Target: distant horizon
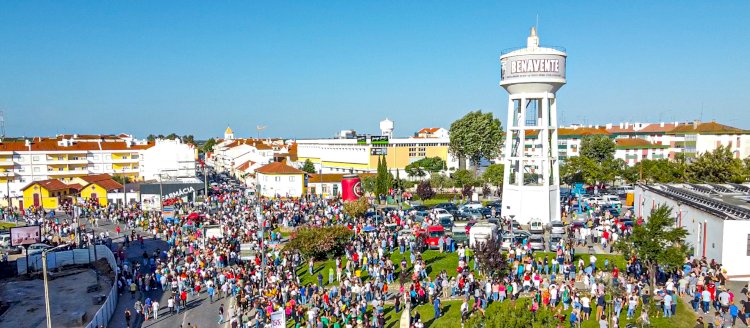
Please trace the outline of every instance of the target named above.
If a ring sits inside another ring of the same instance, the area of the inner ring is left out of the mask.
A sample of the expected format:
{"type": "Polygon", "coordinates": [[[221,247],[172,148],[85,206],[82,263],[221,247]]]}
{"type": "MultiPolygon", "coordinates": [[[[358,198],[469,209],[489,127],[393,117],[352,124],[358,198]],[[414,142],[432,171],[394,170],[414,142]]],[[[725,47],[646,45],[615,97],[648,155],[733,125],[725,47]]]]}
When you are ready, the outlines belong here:
{"type": "Polygon", "coordinates": [[[567,84],[557,92],[559,125],[611,121],[649,122],[699,119],[750,128],[750,86],[747,33],[750,23],[743,15],[750,11],[750,1],[710,3],[700,1],[640,3],[636,4],[611,1],[584,3],[528,1],[511,3],[438,1],[429,3],[333,2],[216,3],[128,2],[70,2],[9,0],[0,3],[0,77],[0,111],[4,111],[6,135],[27,136],[124,131],[137,136],[163,133],[191,134],[200,139],[219,136],[228,124],[241,136],[254,136],[256,125],[268,126],[262,134],[292,137],[331,136],[342,129],[378,134],[378,122],[387,116],[396,122],[396,133],[402,136],[427,126],[445,127],[468,112],[479,109],[492,113],[506,124],[507,92],[499,86],[501,51],[524,45],[531,26],[537,26],[541,44],[561,46],[567,50],[567,84]]]}

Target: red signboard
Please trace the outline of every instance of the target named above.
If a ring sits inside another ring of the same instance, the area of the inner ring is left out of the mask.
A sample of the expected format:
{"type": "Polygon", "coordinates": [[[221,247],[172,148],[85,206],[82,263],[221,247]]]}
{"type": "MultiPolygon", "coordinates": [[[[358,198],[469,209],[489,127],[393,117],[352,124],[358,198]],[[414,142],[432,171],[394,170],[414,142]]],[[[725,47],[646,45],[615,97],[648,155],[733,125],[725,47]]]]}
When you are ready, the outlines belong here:
{"type": "Polygon", "coordinates": [[[355,175],[347,175],[342,178],[341,184],[342,186],[342,201],[353,201],[358,199],[363,196],[363,191],[361,183],[361,179],[355,175]]]}

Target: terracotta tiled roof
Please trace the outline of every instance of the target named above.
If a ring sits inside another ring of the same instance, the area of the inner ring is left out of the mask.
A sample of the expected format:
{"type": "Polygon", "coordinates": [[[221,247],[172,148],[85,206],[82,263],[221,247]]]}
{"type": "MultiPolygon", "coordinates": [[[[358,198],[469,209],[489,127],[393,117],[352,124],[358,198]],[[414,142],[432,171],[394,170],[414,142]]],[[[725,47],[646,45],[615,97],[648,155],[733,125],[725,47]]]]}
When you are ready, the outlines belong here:
{"type": "Polygon", "coordinates": [[[97,185],[104,189],[108,191],[110,191],[118,189],[123,189],[123,185],[112,179],[108,179],[104,180],[99,180],[95,182],[88,184],[90,185],[92,184],[97,185]]]}
{"type": "MultiPolygon", "coordinates": [[[[128,147],[125,141],[99,142],[75,142],[69,146],[63,146],[59,145],[57,140],[43,139],[39,142],[35,137],[35,141],[31,143],[31,151],[83,151],[106,150],[138,150],[147,149],[153,146],[155,144],[150,142],[145,145],[132,145],[128,147]]],[[[0,151],[29,151],[29,147],[26,146],[24,141],[10,141],[0,143],[0,151]]]]}
{"type": "Polygon", "coordinates": [[[43,188],[49,191],[54,191],[65,190],[71,188],[71,187],[60,181],[56,179],[47,179],[49,180],[44,180],[32,182],[27,185],[21,189],[22,191],[27,189],[32,186],[37,184],[43,188]]]}
{"type": "Polygon", "coordinates": [[[640,133],[665,133],[670,131],[676,128],[678,126],[673,123],[665,123],[663,127],[662,127],[660,123],[653,123],[646,126],[642,129],[638,131],[635,132],[640,133]]]}
{"type": "MultiPolygon", "coordinates": [[[[582,127],[578,128],[558,128],[558,136],[561,137],[578,136],[603,135],[609,135],[609,133],[606,129],[602,128],[595,128],[582,127]]],[[[528,137],[537,137],[540,130],[527,130],[525,135],[528,137]]]]}
{"type": "Polygon", "coordinates": [[[98,174],[92,175],[82,176],[79,178],[89,183],[91,183],[103,180],[112,179],[112,176],[108,174],[104,173],[105,174],[98,174]]]}
{"type": "Polygon", "coordinates": [[[662,145],[654,144],[644,139],[638,138],[619,138],[615,140],[616,148],[625,149],[631,148],[644,149],[650,149],[667,148],[667,146],[662,145]]]}
{"type": "Polygon", "coordinates": [[[76,189],[74,190],[79,191],[84,188],[83,187],[81,184],[75,183],[74,183],[66,185],[71,189],[76,189]]]}
{"type": "Polygon", "coordinates": [[[305,174],[305,172],[290,166],[284,163],[280,162],[275,162],[268,164],[257,169],[255,173],[270,174],[305,174]]]}
{"type": "Polygon", "coordinates": [[[420,134],[425,133],[429,133],[429,134],[437,132],[440,128],[437,128],[434,127],[430,128],[423,128],[417,132],[420,134]]]}
{"type": "Polygon", "coordinates": [[[255,164],[255,162],[251,161],[246,161],[237,167],[237,170],[241,171],[245,171],[246,170],[251,166],[255,164]]]}
{"type": "Polygon", "coordinates": [[[696,125],[692,124],[688,124],[679,126],[669,131],[670,133],[681,134],[701,133],[706,134],[727,134],[744,133],[747,131],[741,129],[717,123],[718,122],[707,122],[705,123],[700,123],[696,125]]]}

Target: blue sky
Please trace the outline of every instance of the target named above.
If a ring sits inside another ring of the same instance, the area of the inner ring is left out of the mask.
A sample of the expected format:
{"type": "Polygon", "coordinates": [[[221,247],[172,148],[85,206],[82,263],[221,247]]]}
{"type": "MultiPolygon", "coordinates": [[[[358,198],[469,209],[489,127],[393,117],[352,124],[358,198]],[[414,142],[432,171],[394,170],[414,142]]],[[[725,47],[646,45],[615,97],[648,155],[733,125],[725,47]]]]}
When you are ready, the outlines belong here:
{"type": "Polygon", "coordinates": [[[498,86],[500,70],[498,56],[503,49],[522,45],[538,14],[541,44],[564,46],[568,51],[568,83],[558,94],[561,123],[628,121],[689,120],[701,118],[750,129],[750,62],[750,34],[750,1],[516,1],[512,2],[458,1],[220,1],[1,1],[0,6],[0,109],[5,112],[8,136],[52,135],[58,133],[132,133],[142,138],[149,133],[193,134],[197,137],[219,136],[229,124],[238,136],[254,136],[256,124],[269,126],[263,135],[287,137],[329,137],[342,128],[377,134],[378,122],[387,116],[396,122],[396,135],[409,135],[423,126],[447,126],[470,110],[491,111],[504,120],[507,93],[498,86]]]}

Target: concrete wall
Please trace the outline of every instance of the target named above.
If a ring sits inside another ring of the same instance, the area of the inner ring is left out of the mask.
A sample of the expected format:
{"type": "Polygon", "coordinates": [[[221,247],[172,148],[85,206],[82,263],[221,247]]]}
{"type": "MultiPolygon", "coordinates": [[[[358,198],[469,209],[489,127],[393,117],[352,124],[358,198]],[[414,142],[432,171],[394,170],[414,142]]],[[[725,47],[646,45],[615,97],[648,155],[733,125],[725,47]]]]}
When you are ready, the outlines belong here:
{"type": "Polygon", "coordinates": [[[750,221],[727,220],[724,225],[724,231],[723,240],[725,244],[730,246],[723,248],[723,260],[722,264],[727,268],[727,273],[731,278],[735,278],[745,280],[750,277],[750,256],[747,255],[750,248],[750,221]]]}

